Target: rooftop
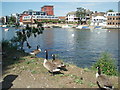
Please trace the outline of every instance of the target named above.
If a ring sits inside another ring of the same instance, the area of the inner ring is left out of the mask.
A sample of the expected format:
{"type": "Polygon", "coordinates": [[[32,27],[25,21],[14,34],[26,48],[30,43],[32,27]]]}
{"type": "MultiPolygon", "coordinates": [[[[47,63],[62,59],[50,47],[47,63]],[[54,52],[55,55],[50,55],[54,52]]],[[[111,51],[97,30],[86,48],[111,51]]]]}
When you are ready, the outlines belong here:
{"type": "Polygon", "coordinates": [[[73,15],[77,13],[74,11],[70,12],[66,15],[73,15]]]}

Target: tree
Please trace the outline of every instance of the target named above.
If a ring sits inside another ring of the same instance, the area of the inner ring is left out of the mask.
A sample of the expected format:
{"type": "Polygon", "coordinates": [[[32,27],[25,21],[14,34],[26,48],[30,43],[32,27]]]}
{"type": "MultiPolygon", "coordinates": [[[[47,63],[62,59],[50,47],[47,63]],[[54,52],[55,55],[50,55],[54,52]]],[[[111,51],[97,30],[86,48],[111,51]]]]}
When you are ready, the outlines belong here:
{"type": "Polygon", "coordinates": [[[85,18],[86,13],[86,9],[85,9],[81,7],[79,7],[78,9],[77,7],[76,15],[78,18],[78,25],[81,24],[82,24],[82,19],[85,18]]]}
{"type": "Polygon", "coordinates": [[[110,9],[106,12],[114,12],[114,10],[112,9],[110,9]]]}
{"type": "Polygon", "coordinates": [[[5,22],[5,18],[3,16],[1,19],[1,22],[4,26],[5,22]]]}
{"type": "Polygon", "coordinates": [[[11,16],[8,21],[9,21],[10,24],[15,24],[16,22],[16,17],[12,16],[11,16]]]}
{"type": "Polygon", "coordinates": [[[20,46],[21,50],[25,51],[23,49],[24,42],[26,42],[27,47],[30,48],[31,48],[31,46],[28,41],[28,40],[30,37],[31,36],[35,35],[33,36],[36,37],[38,36],[36,35],[42,34],[44,29],[42,26],[41,22],[39,22],[35,20],[35,22],[37,25],[36,29],[35,27],[30,28],[32,27],[29,27],[28,23],[26,27],[26,28],[19,31],[17,31],[17,37],[12,40],[13,43],[19,43],[19,48],[20,46]]]}

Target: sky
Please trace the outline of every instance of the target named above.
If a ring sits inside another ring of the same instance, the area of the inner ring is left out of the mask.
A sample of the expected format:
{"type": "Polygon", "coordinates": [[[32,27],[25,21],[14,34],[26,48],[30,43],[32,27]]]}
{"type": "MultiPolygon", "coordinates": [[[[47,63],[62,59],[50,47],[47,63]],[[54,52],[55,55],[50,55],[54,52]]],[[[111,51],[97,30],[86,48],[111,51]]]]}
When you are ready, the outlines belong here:
{"type": "Polygon", "coordinates": [[[53,5],[54,7],[54,12],[55,16],[66,16],[67,13],[72,11],[76,11],[76,8],[81,7],[92,10],[92,11],[96,11],[105,12],[109,10],[109,9],[113,9],[114,11],[118,11],[118,2],[3,2],[1,3],[2,5],[2,16],[4,16],[9,15],[15,13],[21,13],[26,10],[30,9],[38,11],[40,11],[42,6],[47,5],[53,5]]]}

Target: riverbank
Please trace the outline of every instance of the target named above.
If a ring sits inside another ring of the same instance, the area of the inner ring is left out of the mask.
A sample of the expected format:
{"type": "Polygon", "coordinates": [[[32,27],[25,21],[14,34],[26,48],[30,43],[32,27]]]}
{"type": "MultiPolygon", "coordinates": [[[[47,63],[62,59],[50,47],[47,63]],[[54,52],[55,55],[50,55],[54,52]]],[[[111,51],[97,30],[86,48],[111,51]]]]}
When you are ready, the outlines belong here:
{"type": "MultiPolygon", "coordinates": [[[[50,23],[45,23],[44,22],[43,27],[48,28],[77,28],[78,27],[79,29],[78,25],[76,24],[62,24],[58,23],[54,24],[50,23]]],[[[104,29],[118,29],[116,30],[120,29],[120,26],[109,25],[105,26],[101,26],[97,25],[101,28],[104,29]]],[[[96,25],[79,25],[79,26],[84,27],[84,26],[89,28],[90,29],[95,29],[96,27],[96,25]]],[[[37,27],[37,24],[31,24],[33,25],[29,25],[32,27],[37,27]]],[[[1,25],[0,27],[7,27],[7,25],[1,25]]],[[[24,25],[23,25],[24,27],[26,26],[24,25]]],[[[22,26],[21,28],[23,28],[22,26]]]]}
{"type": "MultiPolygon", "coordinates": [[[[52,77],[50,73],[47,73],[47,71],[43,66],[43,62],[44,58],[38,58],[34,56],[32,56],[23,52],[19,50],[16,50],[16,48],[9,49],[8,47],[4,48],[3,49],[5,53],[6,51],[6,53],[3,58],[3,77],[2,84],[3,82],[3,87],[14,88],[98,88],[97,83],[96,85],[96,80],[95,75],[96,71],[91,70],[87,68],[80,68],[74,65],[68,64],[66,64],[66,69],[69,71],[62,71],[60,72],[65,74],[57,74],[53,76],[52,77]]],[[[118,86],[118,77],[114,76],[110,76],[110,78],[113,83],[116,89],[118,86]]]]}

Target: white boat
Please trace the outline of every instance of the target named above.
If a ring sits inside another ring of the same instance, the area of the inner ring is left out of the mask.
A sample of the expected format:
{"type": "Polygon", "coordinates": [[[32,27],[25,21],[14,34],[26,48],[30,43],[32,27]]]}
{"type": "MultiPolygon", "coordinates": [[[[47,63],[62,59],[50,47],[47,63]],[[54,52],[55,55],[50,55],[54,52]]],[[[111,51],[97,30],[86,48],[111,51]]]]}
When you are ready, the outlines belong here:
{"type": "Polygon", "coordinates": [[[7,27],[7,25],[2,25],[2,27],[7,27]]]}
{"type": "Polygon", "coordinates": [[[72,26],[70,25],[66,25],[62,26],[62,28],[72,28],[72,26]]]}
{"type": "Polygon", "coordinates": [[[43,25],[44,28],[52,28],[52,27],[47,25],[43,25]]]}
{"type": "Polygon", "coordinates": [[[9,29],[8,28],[4,28],[4,31],[8,31],[9,29]]]}
{"type": "Polygon", "coordinates": [[[80,29],[91,29],[87,26],[78,26],[75,28],[80,29]]]}
{"type": "Polygon", "coordinates": [[[82,29],[82,26],[77,26],[76,28],[78,29],[82,29]]]}

